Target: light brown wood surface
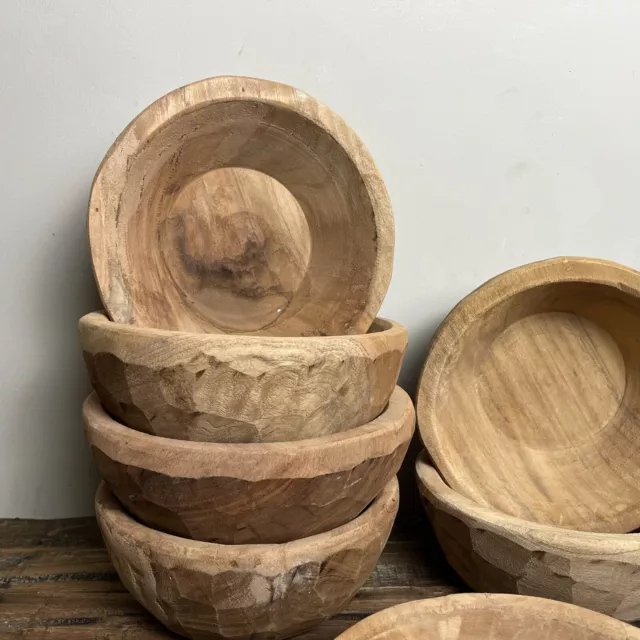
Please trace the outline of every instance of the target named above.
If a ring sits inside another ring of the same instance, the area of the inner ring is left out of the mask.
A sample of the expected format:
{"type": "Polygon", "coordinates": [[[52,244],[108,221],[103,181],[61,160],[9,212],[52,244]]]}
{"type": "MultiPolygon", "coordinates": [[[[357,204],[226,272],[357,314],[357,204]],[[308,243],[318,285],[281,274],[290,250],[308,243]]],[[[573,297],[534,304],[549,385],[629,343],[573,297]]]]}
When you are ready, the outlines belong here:
{"type": "Polygon", "coordinates": [[[447,317],[434,337],[420,382],[417,409],[421,437],[447,483],[476,502],[528,520],[588,531],[628,532],[640,527],[640,274],[630,268],[600,260],[581,258],[559,258],[520,267],[494,278],[464,299],[447,317]]]}
{"type": "Polygon", "coordinates": [[[343,120],[320,102],[293,87],[263,80],[238,77],[216,77],[193,83],[163,96],[135,118],[110,149],[96,174],[90,198],[88,225],[94,271],[104,306],[114,321],[173,330],[280,335],[336,335],[365,333],[375,318],[391,278],[394,240],[393,217],[386,189],[372,159],[362,142],[343,120]]]}
{"type": "Polygon", "coordinates": [[[92,384],[107,411],[127,426],[156,435],[184,440],[222,442],[267,442],[301,440],[344,431],[371,421],[383,411],[395,386],[407,342],[407,330],[399,324],[378,318],[368,334],[352,336],[290,338],[170,332],[114,323],[100,313],[92,313],[81,319],[79,325],[80,340],[92,384]]]}
{"type": "Polygon", "coordinates": [[[339,636],[337,640],[632,640],[640,639],[640,631],[622,622],[570,605],[538,598],[510,595],[480,594],[459,594],[440,598],[410,602],[379,612],[355,625],[339,636]]]}
{"type": "Polygon", "coordinates": [[[432,526],[450,564],[471,588],[481,591],[539,596],[571,603],[625,620],[637,620],[640,616],[640,534],[612,534],[575,531],[523,520],[477,504],[446,485],[423,453],[418,459],[416,466],[419,489],[425,501],[432,526]]]}
{"type": "Polygon", "coordinates": [[[111,419],[101,407],[96,395],[92,394],[85,403],[83,411],[87,436],[100,472],[117,497],[135,517],[149,526],[185,537],[223,543],[286,542],[332,529],[356,517],[398,471],[414,431],[415,414],[409,396],[397,386],[385,412],[374,421],[343,433],[307,440],[281,443],[227,444],[179,441],[150,435],[130,429],[111,419]]]}
{"type": "Polygon", "coordinates": [[[188,540],[161,533],[143,526],[126,514],[103,484],[96,497],[96,512],[109,554],[124,585],[145,608],[170,629],[195,640],[216,640],[223,638],[238,640],[274,640],[290,637],[319,624],[341,609],[351,598],[373,570],[388,538],[398,507],[398,483],[394,477],[369,507],[352,522],[323,534],[280,545],[222,545],[188,540]]]}

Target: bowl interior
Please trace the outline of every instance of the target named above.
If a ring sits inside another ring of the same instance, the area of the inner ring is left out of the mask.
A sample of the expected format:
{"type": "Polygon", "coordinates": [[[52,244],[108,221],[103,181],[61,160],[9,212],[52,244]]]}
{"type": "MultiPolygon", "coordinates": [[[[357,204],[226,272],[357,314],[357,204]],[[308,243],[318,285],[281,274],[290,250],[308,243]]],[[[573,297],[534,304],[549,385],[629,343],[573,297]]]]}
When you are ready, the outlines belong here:
{"type": "Polygon", "coordinates": [[[392,322],[383,318],[376,318],[373,322],[369,328],[367,332],[368,334],[379,333],[390,330],[394,326],[392,322]]]}
{"type": "Polygon", "coordinates": [[[276,335],[317,335],[365,332],[376,311],[365,320],[359,317],[367,304],[377,257],[377,232],[373,203],[358,168],[345,148],[323,127],[281,103],[246,99],[206,102],[180,112],[152,133],[128,159],[124,184],[118,204],[117,237],[118,259],[126,276],[120,287],[129,289],[130,299],[124,304],[104,301],[114,320],[162,328],[192,331],[266,333],[276,335]]]}
{"type": "Polygon", "coordinates": [[[640,332],[640,300],[625,288],[596,282],[555,282],[524,290],[502,300],[474,319],[454,346],[437,378],[430,424],[439,442],[433,458],[451,485],[478,502],[519,517],[570,528],[597,531],[631,531],[640,524],[640,396],[639,392],[640,332]]]}

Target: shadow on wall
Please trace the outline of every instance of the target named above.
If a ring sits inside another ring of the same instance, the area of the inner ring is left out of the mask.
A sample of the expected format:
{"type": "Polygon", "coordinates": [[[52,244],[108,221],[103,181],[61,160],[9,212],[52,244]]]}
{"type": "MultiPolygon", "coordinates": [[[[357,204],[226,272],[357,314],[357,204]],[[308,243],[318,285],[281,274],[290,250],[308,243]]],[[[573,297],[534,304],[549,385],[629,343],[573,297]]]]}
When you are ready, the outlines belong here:
{"type": "MultiPolygon", "coordinates": [[[[422,509],[415,479],[415,459],[423,447],[416,424],[416,431],[398,476],[401,492],[401,499],[398,520],[396,527],[405,527],[409,528],[411,523],[422,518],[422,509]]],[[[409,332],[409,348],[405,358],[399,380],[399,385],[409,393],[415,406],[420,376],[430,342],[441,321],[445,318],[444,314],[441,319],[421,327],[418,331],[414,330],[409,332]]]]}
{"type": "Polygon", "coordinates": [[[86,196],[80,193],[66,209],[67,213],[48,235],[38,255],[40,287],[33,292],[34,312],[40,323],[31,333],[36,344],[32,379],[20,389],[19,405],[24,413],[18,423],[21,428],[11,452],[14,459],[31,462],[18,468],[29,474],[22,484],[14,482],[11,501],[21,512],[43,518],[72,517],[93,514],[93,498],[98,479],[83,432],[81,413],[82,404],[90,389],[77,337],[77,322],[83,314],[102,307],[94,282],[86,234],[86,196]]]}

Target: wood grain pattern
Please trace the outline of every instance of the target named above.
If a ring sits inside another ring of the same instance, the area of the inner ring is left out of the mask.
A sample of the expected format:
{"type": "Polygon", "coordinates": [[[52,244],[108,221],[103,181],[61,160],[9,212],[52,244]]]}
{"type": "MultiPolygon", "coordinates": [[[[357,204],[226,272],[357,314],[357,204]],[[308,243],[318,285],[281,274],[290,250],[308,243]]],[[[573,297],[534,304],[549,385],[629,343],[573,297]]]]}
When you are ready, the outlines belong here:
{"type": "Polygon", "coordinates": [[[447,486],[423,454],[417,461],[416,468],[420,492],[424,498],[433,528],[449,562],[469,586],[478,591],[538,596],[571,603],[625,620],[640,619],[640,534],[612,534],[571,531],[563,528],[526,521],[477,504],[447,486]]]}
{"type": "MultiPolygon", "coordinates": [[[[94,517],[59,520],[0,520],[0,637],[5,638],[28,638],[32,640],[159,640],[176,640],[179,636],[169,631],[153,618],[123,587],[109,559],[94,517]]],[[[446,563],[435,540],[431,538],[428,524],[419,512],[415,521],[406,522],[398,519],[376,568],[354,598],[329,620],[299,636],[300,640],[331,640],[364,617],[383,608],[419,598],[436,597],[459,591],[463,586],[446,563]]]]}
{"type": "Polygon", "coordinates": [[[450,313],[434,337],[421,378],[417,407],[421,436],[435,463],[451,487],[480,504],[526,519],[578,530],[626,533],[640,527],[640,314],[640,273],[607,261],[582,258],[558,258],[520,267],[494,278],[467,297],[450,313]]]}
{"type": "Polygon", "coordinates": [[[100,472],[118,498],[134,516],[149,526],[188,538],[232,544],[289,541],[330,530],[355,518],[399,470],[414,429],[415,415],[410,398],[398,387],[393,393],[387,411],[370,423],[340,434],[290,443],[222,444],[178,441],[145,434],[123,426],[106,415],[94,393],[86,402],[83,410],[87,436],[100,472]]]}
{"type": "Polygon", "coordinates": [[[393,322],[378,318],[368,334],[353,336],[290,338],[252,336],[235,336],[163,331],[110,322],[102,313],[91,313],[80,320],[78,333],[93,386],[106,410],[125,425],[151,434],[184,440],[219,442],[270,442],[299,440],[337,433],[370,422],[383,411],[395,386],[407,342],[407,329],[393,322]]]}
{"type": "Polygon", "coordinates": [[[172,330],[219,333],[251,333],[286,336],[359,334],[367,331],[381,305],[391,277],[394,241],[393,218],[387,191],[369,153],[350,127],[327,107],[295,88],[264,80],[236,77],[216,77],[196,82],[165,95],[142,112],[117,139],[98,169],[91,192],[88,220],[90,245],[95,275],[105,308],[114,321],[172,330]]]}
{"type": "Polygon", "coordinates": [[[385,545],[398,509],[398,483],[394,477],[369,507],[352,522],[326,533],[280,545],[222,545],[193,541],[164,534],[143,526],[126,514],[103,484],[96,497],[96,512],[109,554],[124,585],[147,610],[170,629],[194,640],[232,638],[236,640],[251,640],[288,638],[321,623],[339,610],[354,594],[372,572],[385,545]]]}
{"type": "Polygon", "coordinates": [[[353,626],[335,640],[450,640],[472,640],[485,639],[498,640],[640,640],[640,631],[624,623],[568,604],[530,597],[510,595],[480,594],[459,594],[445,597],[406,603],[380,612],[353,626]]]}

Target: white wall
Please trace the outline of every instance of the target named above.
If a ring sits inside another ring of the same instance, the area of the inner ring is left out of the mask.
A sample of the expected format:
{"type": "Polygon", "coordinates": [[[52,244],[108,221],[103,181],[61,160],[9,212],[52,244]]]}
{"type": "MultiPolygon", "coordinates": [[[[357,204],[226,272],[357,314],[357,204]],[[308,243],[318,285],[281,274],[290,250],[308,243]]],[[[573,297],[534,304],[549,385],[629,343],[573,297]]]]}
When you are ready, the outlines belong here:
{"type": "Polygon", "coordinates": [[[2,293],[0,300],[0,517],[64,517],[91,513],[95,475],[82,437],[80,407],[88,387],[76,339],[76,321],[81,314],[98,307],[85,241],[85,206],[93,173],[112,140],[143,107],[171,89],[197,79],[218,74],[250,75],[282,81],[302,88],[333,107],[361,134],[379,164],[395,206],[397,242],[394,278],[382,312],[410,327],[410,346],[402,383],[411,388],[431,332],[456,300],[494,274],[521,263],[559,254],[602,256],[640,267],[638,200],[640,181],[640,3],[629,0],[424,0],[417,2],[394,0],[239,0],[218,2],[210,0],[2,0],[0,18],[0,218],[2,293]]]}

